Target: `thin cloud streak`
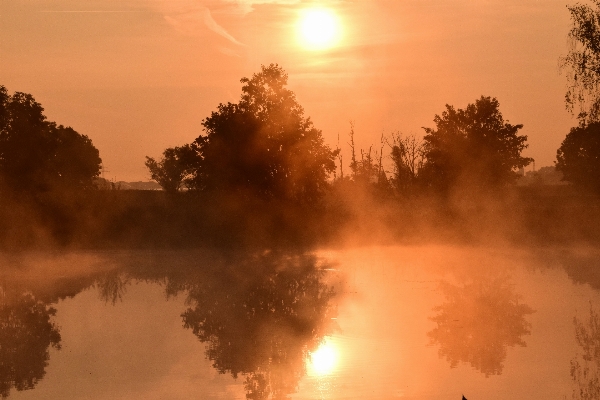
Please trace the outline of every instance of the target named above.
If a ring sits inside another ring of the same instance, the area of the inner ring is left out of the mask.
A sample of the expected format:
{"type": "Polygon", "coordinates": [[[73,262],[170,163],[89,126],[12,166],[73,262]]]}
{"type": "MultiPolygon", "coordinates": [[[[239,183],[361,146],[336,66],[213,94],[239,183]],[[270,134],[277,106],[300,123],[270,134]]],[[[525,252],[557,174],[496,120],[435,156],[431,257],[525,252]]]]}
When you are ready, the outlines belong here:
{"type": "Polygon", "coordinates": [[[246,46],[237,40],[231,35],[221,26],[215,21],[209,9],[205,7],[204,12],[204,22],[207,27],[216,33],[224,37],[234,43],[241,46],[246,46]]]}
{"type": "Polygon", "coordinates": [[[214,19],[210,10],[203,1],[186,2],[176,1],[160,1],[154,3],[156,9],[163,14],[165,20],[175,29],[179,32],[185,35],[194,36],[200,35],[204,27],[225,38],[231,42],[239,46],[246,46],[234,37],[214,19]]]}
{"type": "Polygon", "coordinates": [[[291,5],[296,4],[301,2],[301,0],[223,0],[225,3],[234,4],[240,13],[247,14],[253,11],[255,5],[277,4],[282,5],[291,5]]]}

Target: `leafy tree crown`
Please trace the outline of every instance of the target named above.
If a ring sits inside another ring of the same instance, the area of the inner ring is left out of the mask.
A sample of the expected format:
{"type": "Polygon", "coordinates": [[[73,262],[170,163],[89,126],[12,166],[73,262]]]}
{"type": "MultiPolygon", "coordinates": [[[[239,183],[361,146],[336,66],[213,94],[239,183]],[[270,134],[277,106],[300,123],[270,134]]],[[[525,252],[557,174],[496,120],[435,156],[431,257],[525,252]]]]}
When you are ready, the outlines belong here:
{"type": "Polygon", "coordinates": [[[287,88],[288,75],[277,64],[271,64],[249,78],[243,78],[242,96],[238,103],[219,104],[218,109],[202,122],[205,133],[196,139],[194,143],[203,160],[196,172],[198,186],[206,188],[249,191],[272,197],[293,199],[305,201],[314,201],[322,194],[328,176],[335,168],[334,160],[335,154],[324,142],[321,131],[315,128],[309,118],[304,117],[304,110],[298,103],[293,92],[287,88]]]}
{"type": "Polygon", "coordinates": [[[570,182],[580,187],[600,193],[600,122],[597,122],[572,128],[565,138],[557,152],[557,156],[556,169],[563,173],[563,180],[570,182]]]}
{"type": "Polygon", "coordinates": [[[87,136],[78,133],[70,127],[66,127],[47,120],[42,106],[29,94],[19,92],[9,95],[5,87],[0,85],[0,182],[14,190],[37,191],[58,188],[88,188],[93,186],[93,178],[99,175],[101,161],[98,151],[87,136]]]}
{"type": "Polygon", "coordinates": [[[513,125],[505,121],[499,109],[499,103],[496,98],[482,97],[462,110],[446,104],[446,110],[440,115],[435,115],[434,122],[437,128],[425,128],[424,149],[426,161],[423,167],[422,175],[432,185],[442,188],[446,188],[458,184],[464,184],[487,187],[502,185],[514,181],[517,177],[515,170],[529,164],[533,159],[520,156],[526,146],[527,136],[517,134],[523,125],[513,125]]]}

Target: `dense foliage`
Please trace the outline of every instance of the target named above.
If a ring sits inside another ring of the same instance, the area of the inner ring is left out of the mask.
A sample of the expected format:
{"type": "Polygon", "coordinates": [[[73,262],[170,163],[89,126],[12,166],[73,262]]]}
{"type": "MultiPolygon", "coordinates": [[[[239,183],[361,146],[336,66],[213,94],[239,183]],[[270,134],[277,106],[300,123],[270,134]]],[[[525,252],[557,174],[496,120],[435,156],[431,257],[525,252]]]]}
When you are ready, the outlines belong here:
{"type": "Polygon", "coordinates": [[[434,118],[436,128],[425,128],[424,147],[425,162],[419,176],[430,186],[443,190],[456,186],[463,187],[494,187],[513,182],[518,177],[515,170],[529,164],[533,159],[520,156],[526,146],[527,137],[516,134],[523,125],[512,125],[505,121],[500,111],[497,99],[483,96],[463,109],[456,109],[452,106],[446,104],[446,111],[434,118]]]}
{"type": "MultiPolygon", "coordinates": [[[[288,76],[279,66],[272,64],[250,78],[243,78],[242,96],[238,103],[222,104],[202,123],[205,133],[197,138],[189,148],[196,152],[195,159],[182,166],[180,176],[191,174],[187,182],[195,189],[221,190],[230,193],[250,193],[271,198],[290,199],[311,202],[320,197],[327,183],[328,176],[335,168],[334,160],[335,154],[324,142],[321,131],[315,128],[309,118],[305,118],[303,109],[298,103],[293,92],[286,88],[288,76]]],[[[164,164],[148,162],[153,175],[160,176],[155,167],[162,168],[166,176],[167,161],[171,158],[165,151],[164,164]]],[[[169,189],[178,185],[170,183],[169,189]]]]}
{"type": "Polygon", "coordinates": [[[196,146],[187,144],[179,147],[167,148],[163,153],[163,158],[158,161],[150,157],[146,157],[146,166],[149,170],[151,174],[151,178],[161,185],[164,190],[171,193],[177,192],[184,187],[192,189],[195,185],[194,167],[201,162],[196,146]]]}
{"type": "Polygon", "coordinates": [[[98,151],[87,136],[78,133],[73,129],[46,120],[42,106],[29,94],[17,92],[10,96],[4,86],[0,86],[0,182],[10,189],[20,191],[43,191],[55,189],[75,188],[79,189],[92,187],[94,178],[99,175],[101,161],[98,151]]]}
{"type": "Polygon", "coordinates": [[[600,123],[594,123],[573,128],[565,138],[557,152],[557,159],[556,168],[563,173],[563,179],[576,185],[593,191],[600,192],[600,123]]]}
{"type": "Polygon", "coordinates": [[[288,76],[278,65],[271,64],[267,67],[263,66],[261,72],[253,75],[251,79],[243,78],[242,96],[238,104],[220,104],[217,110],[202,122],[206,133],[195,140],[204,158],[202,172],[206,187],[220,189],[250,191],[273,197],[313,201],[322,193],[328,176],[335,168],[333,152],[324,143],[321,131],[315,128],[309,118],[305,118],[303,109],[298,103],[293,92],[286,88],[288,76]]]}

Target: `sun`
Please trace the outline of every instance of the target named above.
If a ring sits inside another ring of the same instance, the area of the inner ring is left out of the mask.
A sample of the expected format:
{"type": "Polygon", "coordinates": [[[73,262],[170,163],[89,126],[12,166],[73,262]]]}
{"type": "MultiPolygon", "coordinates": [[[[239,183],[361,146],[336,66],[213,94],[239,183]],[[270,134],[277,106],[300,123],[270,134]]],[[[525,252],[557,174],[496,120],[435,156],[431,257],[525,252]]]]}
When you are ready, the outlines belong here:
{"type": "Polygon", "coordinates": [[[325,8],[310,8],[302,11],[299,21],[299,38],[302,45],[306,48],[312,50],[321,50],[329,48],[335,45],[339,40],[341,33],[341,29],[339,21],[334,12],[325,8]]]}
{"type": "Polygon", "coordinates": [[[338,356],[336,347],[330,342],[326,341],[320,345],[318,349],[310,354],[309,361],[309,373],[319,376],[328,375],[334,371],[337,363],[338,356]]]}

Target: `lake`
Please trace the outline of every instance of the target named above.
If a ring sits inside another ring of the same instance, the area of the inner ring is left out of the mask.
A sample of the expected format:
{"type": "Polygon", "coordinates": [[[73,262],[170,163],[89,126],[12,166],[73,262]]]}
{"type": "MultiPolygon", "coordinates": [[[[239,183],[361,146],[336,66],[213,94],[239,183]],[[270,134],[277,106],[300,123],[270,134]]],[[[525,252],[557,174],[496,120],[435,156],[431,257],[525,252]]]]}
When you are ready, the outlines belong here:
{"type": "Polygon", "coordinates": [[[600,394],[600,250],[583,247],[551,248],[427,246],[363,247],[315,251],[283,250],[258,252],[228,251],[142,251],[3,254],[0,286],[0,394],[11,399],[259,399],[276,398],[309,399],[457,399],[563,399],[598,398],[600,394]]]}

